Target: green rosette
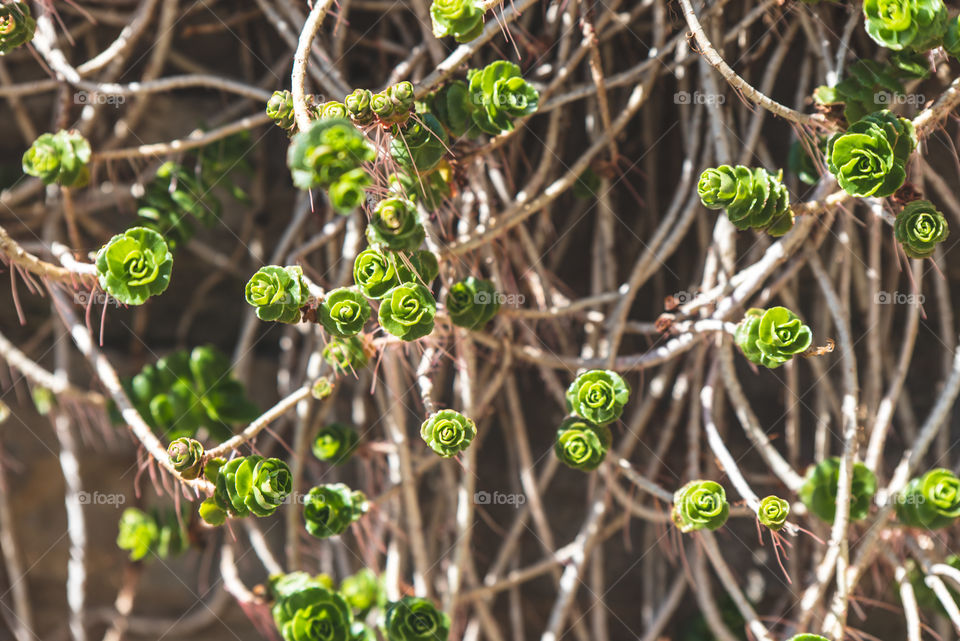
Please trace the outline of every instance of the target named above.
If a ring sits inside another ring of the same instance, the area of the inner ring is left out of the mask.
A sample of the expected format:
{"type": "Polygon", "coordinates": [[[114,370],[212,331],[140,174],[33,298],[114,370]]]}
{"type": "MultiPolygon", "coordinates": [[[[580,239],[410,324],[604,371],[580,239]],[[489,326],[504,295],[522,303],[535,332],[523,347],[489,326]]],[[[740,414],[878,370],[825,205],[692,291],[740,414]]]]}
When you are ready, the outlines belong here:
{"type": "Polygon", "coordinates": [[[119,523],[119,530],[117,540],[117,545],[120,549],[128,551],[130,560],[137,561],[144,559],[159,540],[159,527],[155,519],[150,515],[137,508],[126,508],[122,514],[119,523]]]}
{"type": "Polygon", "coordinates": [[[295,324],[301,320],[301,308],[306,305],[309,299],[309,289],[303,277],[302,268],[295,266],[282,267],[273,265],[260,268],[251,278],[245,286],[245,295],[247,303],[256,308],[256,314],[262,321],[274,321],[295,324]]]}
{"type": "Polygon", "coordinates": [[[539,103],[539,94],[535,88],[522,78],[520,69],[516,64],[500,59],[481,69],[471,69],[468,73],[468,84],[470,96],[475,108],[470,115],[477,130],[494,136],[514,129],[513,119],[535,113],[539,103]]]}
{"type": "Polygon", "coordinates": [[[441,456],[447,458],[454,456],[468,447],[476,435],[477,431],[474,421],[468,417],[456,411],[447,409],[434,413],[422,423],[420,431],[421,437],[432,450],[441,456]]]}
{"type": "Polygon", "coordinates": [[[960,479],[949,470],[942,468],[935,468],[918,477],[911,479],[903,493],[896,501],[896,509],[899,520],[907,526],[931,529],[940,529],[952,525],[960,514],[960,479]]]}
{"type": "Polygon", "coordinates": [[[433,35],[438,38],[452,37],[459,43],[466,43],[478,37],[483,29],[483,10],[472,0],[433,0],[430,7],[433,35]]]}
{"type": "Polygon", "coordinates": [[[348,461],[359,443],[359,435],[353,427],[340,423],[332,423],[325,426],[319,431],[312,444],[312,451],[315,457],[319,460],[339,465],[348,461]]]}
{"type": "Polygon", "coordinates": [[[430,290],[421,284],[405,283],[392,289],[382,298],[378,314],[379,322],[385,331],[405,341],[413,341],[428,335],[433,331],[436,311],[436,303],[430,290]]]}
{"type": "Polygon", "coordinates": [[[571,468],[586,471],[595,470],[603,461],[612,443],[612,436],[610,430],[606,425],[598,426],[577,417],[569,417],[563,421],[557,431],[554,447],[555,454],[560,461],[571,468]]]}
{"type": "Polygon", "coordinates": [[[903,185],[906,177],[905,166],[917,143],[914,126],[911,121],[896,116],[887,110],[872,113],[852,124],[847,131],[835,134],[828,140],[826,156],[828,168],[843,189],[849,194],[856,197],[888,197],[903,185]]]}
{"type": "Polygon", "coordinates": [[[61,130],[54,134],[45,133],[38,137],[22,157],[22,168],[25,173],[38,178],[45,184],[58,184],[65,187],[84,187],[89,181],[89,171],[88,167],[91,157],[91,149],[87,140],[79,132],[61,130]]]}
{"type": "Polygon", "coordinates": [[[395,105],[389,94],[389,90],[372,94],[370,102],[370,107],[376,119],[383,126],[390,126],[394,120],[402,121],[407,118],[398,118],[395,112],[395,105]]]}
{"type": "Polygon", "coordinates": [[[401,81],[389,87],[388,93],[398,112],[408,112],[414,107],[415,95],[414,85],[409,81],[401,81]]]}
{"type": "Polygon", "coordinates": [[[204,447],[200,442],[191,438],[181,437],[172,441],[168,447],[167,453],[175,470],[184,478],[189,480],[198,478],[202,472],[203,466],[204,447]]]}
{"type": "Polygon", "coordinates": [[[729,515],[729,507],[723,487],[714,481],[706,480],[694,480],[686,484],[674,494],[674,503],[671,514],[673,522],[683,534],[703,529],[715,530],[723,526],[729,515]]]}
{"type": "Polygon", "coordinates": [[[328,193],[331,205],[335,212],[345,216],[350,214],[362,205],[366,198],[366,188],[373,184],[370,176],[363,168],[356,168],[345,173],[329,186],[328,193]]]}
{"type": "MultiPolygon", "coordinates": [[[[832,524],[836,514],[836,500],[839,483],[840,458],[832,457],[808,469],[803,484],[798,492],[799,498],[810,511],[821,519],[832,524]]],[[[858,521],[866,518],[874,495],[877,489],[877,481],[875,475],[862,463],[854,462],[850,506],[850,521],[858,521]]]]}
{"type": "Polygon", "coordinates": [[[396,602],[391,602],[387,608],[384,623],[384,627],[388,641],[448,641],[451,623],[448,615],[440,610],[429,600],[424,598],[407,596],[396,602]]]}
{"type": "Polygon", "coordinates": [[[943,40],[942,46],[947,53],[956,59],[960,59],[960,14],[958,16],[950,20],[943,40]]]}
{"type": "Polygon", "coordinates": [[[765,310],[756,308],[748,309],[743,320],[737,326],[734,337],[735,342],[746,358],[755,364],[773,369],[790,360],[795,355],[806,351],[812,343],[812,331],[793,312],[783,307],[774,307],[765,310]]]}
{"type": "Polygon", "coordinates": [[[338,373],[348,373],[361,369],[367,365],[368,359],[362,340],[356,337],[352,337],[344,339],[333,338],[327,343],[322,352],[323,359],[338,373]]]}
{"type": "Polygon", "coordinates": [[[224,440],[233,434],[232,424],[249,422],[261,414],[259,408],[248,399],[243,385],[232,376],[228,359],[215,348],[208,346],[199,346],[190,351],[181,350],[159,359],[156,363],[147,365],[137,374],[122,384],[134,407],[157,434],[174,441],[182,437],[192,439],[201,428],[205,429],[213,440],[224,440]]]}
{"type": "Polygon", "coordinates": [[[878,44],[893,50],[926,51],[940,44],[947,29],[948,14],[942,0],[864,0],[863,9],[867,34],[878,44]]]}
{"type": "Polygon", "coordinates": [[[363,163],[375,161],[376,152],[361,132],[347,118],[325,118],[312,122],[308,129],[295,135],[288,150],[287,163],[290,169],[294,185],[301,189],[328,188],[339,181],[345,174],[360,168],[363,163]]]}
{"type": "Polygon", "coordinates": [[[168,288],[173,262],[173,257],[164,239],[159,233],[144,227],[134,227],[114,237],[98,251],[95,261],[100,285],[108,293],[122,303],[129,305],[141,305],[149,298],[163,293],[168,288]]]}
{"type": "Polygon", "coordinates": [[[409,117],[414,105],[414,87],[409,81],[402,81],[381,92],[372,95],[370,101],[370,109],[383,127],[387,128],[405,123],[409,117]]]}
{"type": "Polygon", "coordinates": [[[9,52],[33,39],[36,27],[36,20],[33,18],[28,4],[24,2],[12,2],[7,4],[0,5],[0,55],[4,55],[9,52]]]}
{"type": "Polygon", "coordinates": [[[932,257],[938,244],[944,241],[949,235],[949,228],[945,216],[928,201],[922,200],[908,203],[896,218],[894,225],[895,238],[901,245],[906,255],[911,258],[923,259],[932,257]]]}
{"type": "Polygon", "coordinates": [[[309,577],[304,573],[296,572],[272,580],[272,588],[277,597],[271,612],[275,623],[284,641],[352,641],[353,618],[347,603],[341,595],[333,591],[327,577],[309,577]]]}
{"type": "Polygon", "coordinates": [[[340,535],[354,522],[358,520],[368,509],[366,498],[362,492],[352,490],[344,484],[339,483],[318,486],[311,489],[305,497],[303,514],[307,531],[313,536],[319,538],[327,538],[340,535]]]}
{"type": "Polygon", "coordinates": [[[344,105],[351,120],[358,126],[366,126],[370,124],[375,120],[375,116],[371,108],[372,92],[366,89],[356,89],[344,99],[344,105]]]}
{"type": "Polygon", "coordinates": [[[318,318],[325,330],[335,337],[346,338],[354,336],[360,332],[371,314],[371,307],[361,293],[349,288],[338,288],[328,293],[319,307],[318,318]]]}
{"type": "Polygon", "coordinates": [[[292,95],[290,91],[286,90],[274,91],[266,105],[266,115],[271,118],[277,126],[283,129],[290,130],[294,128],[296,124],[292,95]]]}
{"type": "Polygon", "coordinates": [[[345,104],[337,101],[329,101],[320,106],[319,111],[320,118],[327,119],[344,119],[349,117],[349,114],[345,104]]]}
{"type": "Polygon", "coordinates": [[[254,455],[234,459],[222,464],[210,462],[205,469],[205,473],[214,478],[215,488],[213,497],[204,501],[201,507],[200,516],[213,525],[220,525],[228,514],[235,517],[242,517],[251,514],[262,517],[271,515],[285,500],[292,489],[292,476],[286,463],[277,458],[267,458],[254,455]]]}
{"type": "Polygon", "coordinates": [[[782,181],[782,171],[775,176],[762,168],[751,168],[740,165],[734,166],[722,165],[715,168],[708,168],[701,175],[698,182],[698,194],[704,206],[710,209],[725,209],[728,218],[739,230],[752,229],[764,230],[774,236],[781,236],[793,227],[793,215],[789,205],[789,195],[782,181]]]}
{"type": "Polygon", "coordinates": [[[381,200],[376,206],[366,230],[367,240],[371,245],[399,251],[403,250],[412,251],[418,248],[425,238],[425,231],[420,221],[415,205],[406,199],[394,197],[381,200]]]}
{"type": "Polygon", "coordinates": [[[354,282],[363,294],[369,298],[378,299],[382,297],[394,287],[401,283],[398,275],[395,254],[389,251],[382,251],[374,246],[359,253],[355,259],[353,272],[354,282]]]}
{"type": "Polygon", "coordinates": [[[499,295],[491,281],[478,279],[471,276],[452,285],[445,300],[445,306],[453,324],[467,329],[476,330],[482,329],[496,314],[500,307],[499,295]]]}
{"type": "Polygon", "coordinates": [[[261,517],[268,516],[274,512],[284,501],[291,491],[292,487],[292,476],[288,465],[280,459],[274,458],[267,458],[257,462],[253,469],[252,484],[245,500],[246,507],[254,514],[261,517]]]}
{"type": "Polygon", "coordinates": [[[376,574],[368,568],[363,568],[358,572],[343,579],[338,590],[357,617],[363,617],[375,607],[381,606],[385,601],[385,590],[376,574]]]}
{"type": "Polygon", "coordinates": [[[758,509],[758,519],[761,524],[774,531],[779,531],[784,525],[789,515],[790,509],[789,502],[775,495],[771,495],[761,499],[758,509]]]}
{"type": "Polygon", "coordinates": [[[599,426],[608,424],[619,419],[629,398],[630,388],[620,375],[610,370],[591,370],[581,374],[571,383],[566,392],[567,411],[599,426]]]}
{"type": "Polygon", "coordinates": [[[165,511],[153,510],[149,513],[136,508],[126,508],[121,516],[118,526],[117,547],[129,552],[130,561],[138,561],[155,557],[162,559],[183,553],[189,546],[189,537],[184,528],[184,518],[178,518],[177,512],[170,510],[165,511]]]}

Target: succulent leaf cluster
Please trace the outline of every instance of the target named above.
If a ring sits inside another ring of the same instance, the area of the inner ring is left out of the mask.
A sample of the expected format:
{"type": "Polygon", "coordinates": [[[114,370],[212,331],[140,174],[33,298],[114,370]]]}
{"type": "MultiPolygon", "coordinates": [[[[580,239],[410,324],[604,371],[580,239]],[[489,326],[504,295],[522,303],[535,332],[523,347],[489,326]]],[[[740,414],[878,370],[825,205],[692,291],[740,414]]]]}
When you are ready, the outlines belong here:
{"type": "Polygon", "coordinates": [[[557,431],[554,448],[555,454],[560,461],[571,468],[586,471],[591,471],[597,469],[603,461],[612,443],[612,435],[608,426],[604,425],[599,426],[578,417],[568,417],[562,422],[557,431]]]}
{"type": "Polygon", "coordinates": [[[185,522],[183,514],[179,519],[175,510],[154,510],[148,512],[133,507],[125,509],[121,516],[118,526],[117,546],[121,549],[129,552],[130,561],[151,560],[155,558],[164,559],[181,554],[190,546],[189,537],[185,529],[185,522]]]}
{"type": "Polygon", "coordinates": [[[925,51],[940,45],[947,31],[948,14],[942,0],[864,0],[863,9],[867,34],[878,44],[893,50],[925,51]]]}
{"type": "Polygon", "coordinates": [[[911,121],[897,116],[888,110],[882,110],[868,115],[852,124],[846,132],[838,132],[829,139],[826,154],[828,168],[843,189],[852,196],[861,197],[875,196],[879,198],[890,196],[902,186],[906,177],[906,164],[917,143],[915,130],[911,121]]]}
{"type": "Polygon", "coordinates": [[[483,30],[483,9],[477,5],[476,0],[433,0],[430,7],[430,13],[434,37],[441,38],[451,36],[459,43],[466,43],[476,38],[483,30]]]}
{"type": "Polygon", "coordinates": [[[907,256],[911,258],[922,259],[932,257],[938,244],[946,240],[949,235],[949,228],[945,216],[928,201],[924,200],[909,202],[896,218],[894,225],[895,238],[901,245],[907,256]]]}
{"type": "Polygon", "coordinates": [[[336,372],[341,373],[354,372],[361,369],[367,365],[368,361],[367,349],[361,337],[354,336],[347,339],[331,338],[324,347],[322,351],[322,357],[336,372]]]}
{"type": "Polygon", "coordinates": [[[809,348],[812,342],[812,331],[793,312],[783,306],[766,309],[749,308],[743,319],[737,326],[734,339],[746,358],[755,364],[773,369],[792,359],[794,355],[804,352],[809,348]]]}
{"type": "Polygon", "coordinates": [[[425,239],[425,232],[415,205],[404,198],[392,197],[377,202],[366,230],[366,236],[370,245],[398,251],[415,251],[425,239]]]}
{"type": "Polygon", "coordinates": [[[305,496],[303,514],[307,531],[313,536],[319,538],[327,538],[340,535],[354,522],[358,520],[369,509],[365,495],[361,492],[352,490],[346,484],[336,483],[313,487],[305,496]]]}
{"type": "Polygon", "coordinates": [[[359,435],[353,427],[340,423],[334,422],[322,427],[312,442],[312,451],[315,457],[319,460],[339,465],[348,461],[359,443],[359,435]]]}
{"type": "Polygon", "coordinates": [[[704,206],[711,209],[725,209],[728,218],[739,230],[752,229],[763,230],[774,236],[781,236],[793,227],[793,214],[789,206],[789,195],[782,181],[782,171],[775,176],[762,168],[752,168],[740,165],[734,166],[722,165],[704,170],[699,179],[698,193],[704,206]]]}
{"type": "MultiPolygon", "coordinates": [[[[45,184],[58,184],[64,187],[84,187],[89,181],[90,176],[88,166],[92,153],[89,143],[79,132],[62,130],[55,133],[45,133],[39,136],[24,154],[22,160],[22,168],[25,173],[38,178],[45,184]]],[[[3,20],[10,20],[11,13],[0,13],[0,29],[6,24],[3,20]]],[[[3,5],[3,9],[11,5],[3,5]]]]}
{"type": "Polygon", "coordinates": [[[176,472],[184,478],[189,480],[198,478],[203,471],[204,447],[199,441],[188,437],[180,437],[170,442],[167,453],[176,472]]]}
{"type": "Polygon", "coordinates": [[[363,568],[356,573],[346,577],[341,581],[338,590],[347,602],[356,616],[363,617],[374,608],[383,606],[386,602],[386,592],[380,579],[370,568],[363,568]]]}
{"type": "Polygon", "coordinates": [[[228,515],[232,517],[244,517],[252,514],[259,517],[269,516],[280,506],[291,492],[292,476],[288,465],[280,459],[253,455],[225,461],[215,459],[207,463],[204,474],[216,484],[213,496],[204,500],[200,507],[200,517],[212,525],[221,525],[228,515]]]}
{"type": "Polygon", "coordinates": [[[539,106],[539,92],[522,77],[519,65],[498,59],[482,69],[470,69],[467,78],[469,92],[473,107],[471,114],[474,126],[482,132],[492,135],[514,130],[513,119],[534,114],[539,106]]]}
{"type": "Polygon", "coordinates": [[[363,202],[366,188],[373,182],[362,164],[372,162],[376,157],[376,152],[363,134],[346,118],[322,118],[312,122],[309,129],[295,134],[288,149],[287,160],[295,186],[301,189],[321,188],[328,191],[331,205],[338,213],[349,214],[363,202]]]}
{"type": "Polygon", "coordinates": [[[302,571],[271,578],[271,590],[276,598],[270,613],[284,641],[354,641],[353,628],[355,623],[349,606],[343,596],[332,589],[332,581],[323,575],[313,578],[302,571]]]}
{"type": "Polygon", "coordinates": [[[902,494],[896,501],[896,510],[899,520],[907,526],[929,529],[940,529],[952,525],[960,515],[960,480],[952,471],[942,468],[935,468],[918,477],[911,479],[902,494]]]}
{"type": "Polygon", "coordinates": [[[786,500],[774,495],[770,495],[762,499],[758,507],[758,519],[761,524],[774,531],[779,531],[785,524],[790,512],[790,504],[786,500]]]}
{"type": "Polygon", "coordinates": [[[370,98],[370,109],[381,126],[387,128],[407,122],[414,107],[414,87],[410,81],[401,81],[378,93],[372,94],[370,98]]]}
{"type": "Polygon", "coordinates": [[[18,1],[0,5],[0,55],[3,55],[32,40],[36,29],[36,22],[31,13],[28,3],[18,1]]]}
{"type": "MultiPolygon", "coordinates": [[[[798,496],[811,512],[828,523],[833,523],[836,515],[836,500],[839,484],[840,458],[831,457],[809,468],[805,476],[803,484],[798,492],[798,496]]],[[[850,505],[850,521],[857,521],[866,518],[874,495],[877,489],[877,481],[875,475],[863,463],[855,462],[853,468],[850,505]]]]}
{"type": "Polygon", "coordinates": [[[630,388],[620,375],[610,370],[591,370],[581,374],[571,383],[566,392],[566,403],[568,411],[596,425],[605,425],[619,419],[630,396],[630,388]]]}
{"type": "Polygon", "coordinates": [[[387,641],[448,641],[451,623],[449,616],[444,612],[440,610],[429,600],[424,598],[407,596],[395,602],[391,602],[387,607],[384,624],[387,641]]]}
{"type": "Polygon", "coordinates": [[[173,262],[173,257],[163,237],[156,231],[143,227],[134,227],[121,234],[115,235],[98,251],[95,262],[100,285],[108,293],[122,303],[129,305],[141,305],[152,296],[162,294],[169,285],[173,262]]]}
{"type": "Polygon", "coordinates": [[[672,520],[681,532],[686,533],[704,529],[715,530],[723,526],[729,515],[729,504],[722,486],[712,480],[695,480],[689,482],[674,493],[674,503],[671,514],[672,520]]]}
{"type": "Polygon", "coordinates": [[[495,316],[500,307],[500,296],[492,282],[471,276],[451,285],[445,300],[445,306],[453,324],[470,330],[480,330],[495,316]]]}
{"type": "Polygon", "coordinates": [[[349,338],[359,334],[371,314],[370,305],[360,292],[351,288],[338,288],[327,293],[319,308],[318,318],[324,329],[334,337],[343,338],[349,338]]]}
{"type": "Polygon", "coordinates": [[[154,364],[147,365],[136,375],[122,384],[133,405],[154,431],[173,441],[183,437],[193,439],[202,428],[215,440],[223,440],[233,435],[233,424],[249,422],[260,415],[259,408],[249,400],[243,385],[232,376],[230,361],[221,353],[211,346],[199,346],[190,351],[178,351],[160,359],[154,364]]]}
{"type": "Polygon", "coordinates": [[[474,421],[468,417],[454,410],[445,409],[437,412],[428,417],[421,425],[420,433],[422,438],[431,449],[442,457],[448,458],[454,456],[468,447],[476,436],[477,430],[474,421]]]}
{"type": "Polygon", "coordinates": [[[259,269],[251,278],[245,286],[245,295],[247,303],[256,308],[256,314],[261,320],[295,324],[301,320],[301,308],[307,304],[310,296],[308,286],[303,277],[302,267],[296,266],[283,266],[269,265],[259,269]]]}

